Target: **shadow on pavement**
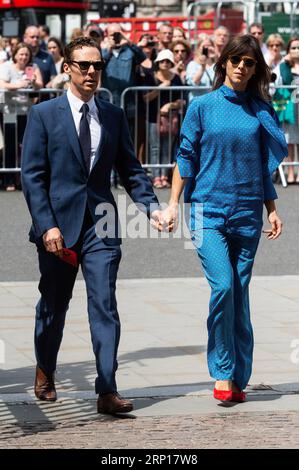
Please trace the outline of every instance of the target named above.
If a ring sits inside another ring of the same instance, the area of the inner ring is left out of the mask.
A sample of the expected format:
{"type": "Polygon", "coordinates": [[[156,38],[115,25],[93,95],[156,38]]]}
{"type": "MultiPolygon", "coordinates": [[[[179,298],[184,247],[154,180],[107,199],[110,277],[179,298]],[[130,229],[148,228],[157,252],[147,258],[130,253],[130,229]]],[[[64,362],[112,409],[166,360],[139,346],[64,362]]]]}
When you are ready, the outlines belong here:
{"type": "Polygon", "coordinates": [[[178,346],[174,346],[162,347],[152,347],[126,353],[119,354],[118,360],[119,364],[126,364],[132,362],[136,362],[148,359],[160,359],[172,357],[176,357],[192,355],[199,355],[206,352],[206,346],[202,345],[195,345],[178,346]]]}
{"type": "MultiPolygon", "coordinates": [[[[0,415],[1,439],[31,435],[41,432],[50,432],[59,427],[66,427],[70,425],[83,426],[91,421],[98,420],[99,422],[118,419],[135,419],[134,413],[126,415],[110,416],[96,414],[96,398],[94,394],[93,381],[95,373],[95,366],[94,361],[87,361],[70,364],[62,364],[58,365],[57,386],[59,400],[54,403],[39,402],[35,400],[33,393],[33,385],[35,370],[34,366],[0,371],[0,415]]],[[[196,395],[199,399],[204,395],[200,393],[211,389],[211,398],[214,383],[212,382],[185,383],[128,389],[124,391],[124,396],[133,397],[136,411],[157,403],[188,395],[196,395]]],[[[295,382],[286,384],[276,384],[265,388],[252,385],[249,389],[248,401],[271,401],[279,399],[282,395],[298,393],[299,383],[295,382]]],[[[123,354],[119,357],[124,363],[136,360],[141,357],[165,357],[175,349],[180,354],[197,354],[201,352],[201,346],[190,346],[182,348],[150,348],[134,353],[123,354]]],[[[218,404],[220,406],[233,407],[237,404],[231,403],[227,405],[218,404]]]]}

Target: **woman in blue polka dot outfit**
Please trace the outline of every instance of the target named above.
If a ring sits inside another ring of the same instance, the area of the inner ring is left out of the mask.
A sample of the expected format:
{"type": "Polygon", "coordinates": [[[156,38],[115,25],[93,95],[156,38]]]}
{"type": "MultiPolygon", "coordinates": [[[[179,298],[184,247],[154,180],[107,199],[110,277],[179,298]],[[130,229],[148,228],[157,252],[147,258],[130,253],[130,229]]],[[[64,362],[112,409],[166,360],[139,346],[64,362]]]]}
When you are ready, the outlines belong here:
{"type": "Polygon", "coordinates": [[[191,202],[190,231],[211,289],[210,307],[208,321],[208,363],[210,374],[215,380],[214,397],[222,401],[244,402],[246,397],[244,390],[252,372],[253,334],[250,317],[248,288],[255,256],[262,230],[263,203],[267,210],[271,229],[266,231],[268,239],[274,240],[281,234],[282,224],[276,211],[275,200],[277,196],[270,176],[287,154],[287,146],[275,113],[269,102],[268,88],[270,80],[270,72],[265,62],[256,39],[249,35],[232,38],[224,49],[216,65],[213,91],[194,100],[189,106],[181,130],[181,141],[174,172],[171,197],[168,208],[163,213],[164,227],[172,231],[177,222],[178,204],[181,193],[185,186],[185,202],[191,202]],[[197,208],[202,205],[202,212],[197,208]]]}

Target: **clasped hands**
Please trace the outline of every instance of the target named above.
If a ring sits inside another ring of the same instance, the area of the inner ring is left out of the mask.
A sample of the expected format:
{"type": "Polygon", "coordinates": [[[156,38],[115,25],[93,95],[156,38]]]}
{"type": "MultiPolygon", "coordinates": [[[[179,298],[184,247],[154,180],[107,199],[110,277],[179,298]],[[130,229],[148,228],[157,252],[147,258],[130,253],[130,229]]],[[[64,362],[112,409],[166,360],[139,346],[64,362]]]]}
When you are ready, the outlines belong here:
{"type": "Polygon", "coordinates": [[[175,231],[177,227],[178,223],[178,219],[179,207],[178,203],[169,203],[168,207],[163,210],[156,210],[151,213],[151,225],[159,231],[170,232],[175,231]]]}
{"type": "MultiPolygon", "coordinates": [[[[166,209],[162,210],[156,210],[151,213],[151,220],[150,218],[151,225],[159,231],[170,232],[174,231],[176,229],[178,222],[178,203],[170,203],[166,209]]],[[[58,227],[54,227],[45,232],[43,236],[43,243],[46,250],[47,251],[52,253],[59,257],[63,257],[63,237],[58,227]]]]}

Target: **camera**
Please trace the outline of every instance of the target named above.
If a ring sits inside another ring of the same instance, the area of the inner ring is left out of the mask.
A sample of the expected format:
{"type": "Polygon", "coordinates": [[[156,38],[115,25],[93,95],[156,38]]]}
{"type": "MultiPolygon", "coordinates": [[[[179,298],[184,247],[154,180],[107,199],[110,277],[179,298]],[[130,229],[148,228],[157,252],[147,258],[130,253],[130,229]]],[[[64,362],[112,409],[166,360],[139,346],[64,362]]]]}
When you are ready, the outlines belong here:
{"type": "Polygon", "coordinates": [[[274,83],[276,81],[277,77],[277,76],[273,71],[271,74],[270,83],[274,83]]]}
{"type": "Polygon", "coordinates": [[[92,30],[89,32],[89,36],[92,38],[98,39],[100,36],[101,38],[101,36],[99,32],[95,30],[92,30]]]}
{"type": "Polygon", "coordinates": [[[120,32],[117,32],[113,33],[113,38],[116,45],[119,44],[120,44],[122,36],[120,32]]]}
{"type": "Polygon", "coordinates": [[[207,57],[208,57],[209,53],[209,51],[208,47],[203,47],[202,52],[203,55],[207,57]]]}
{"type": "Polygon", "coordinates": [[[151,40],[147,42],[147,46],[150,47],[154,47],[156,43],[154,42],[156,41],[151,40]]]}

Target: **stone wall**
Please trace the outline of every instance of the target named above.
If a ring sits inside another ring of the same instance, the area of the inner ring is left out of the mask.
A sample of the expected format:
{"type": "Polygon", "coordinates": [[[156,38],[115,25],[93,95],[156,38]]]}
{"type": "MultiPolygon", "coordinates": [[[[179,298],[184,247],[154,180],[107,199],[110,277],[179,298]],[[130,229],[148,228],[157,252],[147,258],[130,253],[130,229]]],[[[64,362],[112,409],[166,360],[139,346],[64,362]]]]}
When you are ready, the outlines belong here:
{"type": "Polygon", "coordinates": [[[184,10],[186,7],[187,1],[183,0],[135,0],[137,4],[137,16],[141,17],[144,16],[165,16],[178,15],[182,15],[184,10]]]}

